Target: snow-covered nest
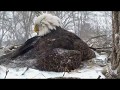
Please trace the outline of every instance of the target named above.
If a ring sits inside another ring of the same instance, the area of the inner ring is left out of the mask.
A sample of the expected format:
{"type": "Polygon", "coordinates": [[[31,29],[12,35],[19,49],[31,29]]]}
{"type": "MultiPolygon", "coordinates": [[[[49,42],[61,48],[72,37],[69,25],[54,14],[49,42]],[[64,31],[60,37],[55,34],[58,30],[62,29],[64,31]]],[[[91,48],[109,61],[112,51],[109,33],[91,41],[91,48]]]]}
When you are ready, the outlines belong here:
{"type": "MultiPolygon", "coordinates": [[[[105,77],[101,72],[103,69],[104,68],[96,64],[95,64],[91,66],[86,66],[81,69],[78,69],[68,73],[69,72],[53,72],[41,71],[30,68],[27,71],[27,67],[21,68],[8,68],[4,66],[0,65],[0,79],[45,79],[52,78],[61,77],[65,77],[69,78],[70,77],[84,79],[97,79],[100,75],[100,79],[104,79],[105,77]]],[[[102,61],[107,62],[105,61],[107,56],[105,55],[100,55],[96,53],[97,57],[94,59],[93,59],[95,62],[99,60],[100,61],[102,61]]]]}

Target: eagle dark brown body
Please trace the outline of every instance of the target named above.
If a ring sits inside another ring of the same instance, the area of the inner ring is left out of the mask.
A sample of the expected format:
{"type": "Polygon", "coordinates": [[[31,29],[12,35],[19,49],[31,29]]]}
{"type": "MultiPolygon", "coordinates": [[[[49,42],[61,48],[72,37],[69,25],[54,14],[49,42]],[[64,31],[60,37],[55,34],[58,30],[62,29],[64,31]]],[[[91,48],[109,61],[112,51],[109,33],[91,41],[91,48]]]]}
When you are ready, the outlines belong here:
{"type": "Polygon", "coordinates": [[[13,55],[11,55],[11,58],[15,60],[16,58],[20,57],[20,58],[24,57],[24,59],[35,59],[36,61],[36,63],[34,65],[37,69],[47,71],[54,71],[58,72],[69,71],[76,69],[80,67],[81,61],[87,60],[91,59],[95,57],[95,53],[90,49],[86,43],[77,36],[74,34],[70,32],[63,29],[64,28],[57,27],[56,30],[51,30],[51,32],[43,36],[39,37],[38,37],[33,40],[30,39],[28,43],[28,41],[18,49],[15,51],[13,55]]]}

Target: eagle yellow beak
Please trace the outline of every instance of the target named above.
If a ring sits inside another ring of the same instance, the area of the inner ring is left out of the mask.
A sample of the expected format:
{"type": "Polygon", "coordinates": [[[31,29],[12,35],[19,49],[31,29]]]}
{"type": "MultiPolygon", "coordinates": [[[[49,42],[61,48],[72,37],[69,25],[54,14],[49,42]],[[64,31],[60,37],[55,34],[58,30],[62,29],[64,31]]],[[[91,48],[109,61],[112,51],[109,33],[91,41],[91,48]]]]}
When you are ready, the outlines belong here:
{"type": "Polygon", "coordinates": [[[34,27],[34,31],[37,33],[39,33],[39,26],[36,24],[34,27]]]}

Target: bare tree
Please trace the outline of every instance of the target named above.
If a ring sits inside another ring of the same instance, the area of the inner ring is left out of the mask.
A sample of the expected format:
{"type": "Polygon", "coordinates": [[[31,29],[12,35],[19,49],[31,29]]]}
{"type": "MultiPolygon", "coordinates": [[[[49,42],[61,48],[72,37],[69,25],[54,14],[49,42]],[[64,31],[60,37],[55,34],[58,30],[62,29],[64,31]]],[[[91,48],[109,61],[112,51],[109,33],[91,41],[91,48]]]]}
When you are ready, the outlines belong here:
{"type": "Polygon", "coordinates": [[[92,40],[97,42],[97,45],[102,45],[100,46],[107,45],[107,43],[104,44],[105,40],[110,40],[109,37],[110,37],[109,33],[111,28],[109,27],[110,23],[110,21],[108,21],[108,17],[111,17],[111,13],[110,15],[109,12],[98,12],[95,14],[95,12],[89,11],[11,11],[7,12],[5,11],[1,11],[0,18],[0,29],[1,37],[0,35],[1,44],[7,42],[8,45],[13,44],[20,44],[24,42],[29,38],[33,36],[33,29],[34,21],[33,21],[35,17],[41,15],[39,14],[47,12],[53,14],[57,16],[61,19],[62,23],[62,27],[69,31],[75,32],[74,33],[85,41],[86,41],[90,38],[95,37],[101,35],[106,35],[107,33],[107,37],[96,38],[96,40],[92,40]],[[104,17],[106,23],[106,27],[102,26],[101,24],[101,20],[98,19],[98,17],[103,20],[104,17]],[[104,15],[98,16],[98,14],[97,13],[100,13],[104,15]],[[6,17],[3,17],[3,13],[4,15],[6,17]],[[8,14],[10,15],[7,15],[8,14]]]}
{"type": "Polygon", "coordinates": [[[119,45],[120,41],[119,43],[120,37],[120,33],[119,35],[120,31],[119,27],[120,25],[120,19],[119,15],[120,17],[120,12],[118,11],[114,11],[112,12],[113,18],[112,17],[113,23],[113,35],[112,33],[113,41],[113,46],[112,59],[112,63],[111,61],[112,65],[112,69],[115,70],[119,65],[119,63],[120,59],[119,61],[120,57],[120,49],[119,45]]]}
{"type": "MultiPolygon", "coordinates": [[[[11,18],[10,18],[6,15],[8,15],[8,12],[6,11],[1,11],[0,14],[0,19],[1,17],[0,21],[1,19],[0,24],[0,46],[1,48],[2,44],[4,38],[7,33],[11,28],[11,24],[10,21],[11,23],[11,18]]],[[[5,37],[5,39],[6,39],[6,38],[5,37]]]]}
{"type": "Polygon", "coordinates": [[[11,28],[6,36],[7,38],[8,36],[7,40],[9,41],[9,38],[11,42],[15,44],[19,44],[24,43],[27,39],[31,37],[32,28],[33,22],[33,18],[34,20],[35,14],[33,12],[27,11],[11,11],[13,12],[8,12],[12,14],[11,15],[12,20],[9,24],[11,23],[11,25],[12,23],[11,28]],[[10,38],[11,37],[13,38],[10,38]]]}
{"type": "Polygon", "coordinates": [[[22,17],[22,24],[23,22],[22,27],[23,28],[25,33],[23,39],[24,40],[26,41],[30,36],[30,32],[32,28],[31,27],[33,22],[33,18],[34,18],[33,12],[25,11],[27,12],[24,11],[20,12],[20,13],[22,17]]]}
{"type": "Polygon", "coordinates": [[[120,23],[120,12],[118,11],[112,11],[112,39],[113,37],[112,42],[112,53],[111,62],[111,66],[109,67],[112,67],[108,69],[108,73],[107,77],[110,78],[120,78],[120,27],[119,29],[120,23]],[[118,72],[114,72],[114,70],[116,71],[118,72]]]}

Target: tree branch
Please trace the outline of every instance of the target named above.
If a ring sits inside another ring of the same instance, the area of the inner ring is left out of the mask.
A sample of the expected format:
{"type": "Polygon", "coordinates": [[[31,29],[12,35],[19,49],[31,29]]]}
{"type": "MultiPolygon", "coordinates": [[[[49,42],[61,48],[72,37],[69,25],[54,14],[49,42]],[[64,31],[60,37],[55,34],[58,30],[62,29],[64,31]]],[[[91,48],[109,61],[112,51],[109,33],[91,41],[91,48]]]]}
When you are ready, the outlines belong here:
{"type": "Polygon", "coordinates": [[[92,37],[86,41],[86,43],[91,40],[97,38],[106,36],[108,35],[101,35],[93,37],[92,37]]]}
{"type": "Polygon", "coordinates": [[[111,53],[112,52],[111,48],[112,50],[112,47],[105,47],[99,48],[89,47],[89,48],[94,50],[95,51],[99,53],[102,52],[111,53]]]}
{"type": "Polygon", "coordinates": [[[4,78],[5,80],[7,75],[9,71],[10,70],[6,70],[6,74],[4,78]]]}

